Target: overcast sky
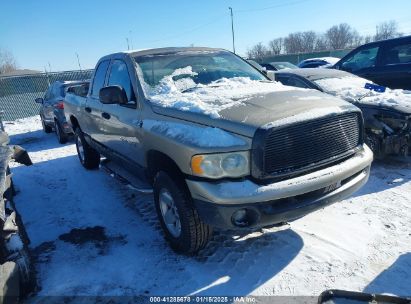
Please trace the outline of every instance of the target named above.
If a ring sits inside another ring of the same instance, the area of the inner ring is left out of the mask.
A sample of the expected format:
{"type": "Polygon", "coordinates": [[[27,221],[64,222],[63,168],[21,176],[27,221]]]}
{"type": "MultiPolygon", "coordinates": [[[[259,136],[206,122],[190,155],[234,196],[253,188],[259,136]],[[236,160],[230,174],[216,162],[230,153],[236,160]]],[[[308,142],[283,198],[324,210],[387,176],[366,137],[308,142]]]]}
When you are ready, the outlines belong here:
{"type": "Polygon", "coordinates": [[[344,22],[348,23],[358,30],[360,34],[374,34],[376,24],[384,21],[397,20],[401,32],[411,34],[411,0],[376,1],[372,0],[346,0],[342,1],[318,0],[218,0],[196,1],[192,0],[170,1],[163,0],[141,1],[134,0],[126,1],[87,0],[53,1],[49,0],[35,1],[10,1],[3,0],[1,4],[0,33],[0,48],[6,49],[13,53],[20,67],[39,70],[51,67],[52,71],[78,69],[76,51],[79,55],[82,68],[93,68],[98,59],[106,54],[127,49],[127,37],[129,41],[129,46],[135,49],[171,46],[206,46],[232,49],[231,24],[228,6],[233,8],[237,54],[245,54],[246,50],[259,42],[265,43],[274,38],[284,36],[291,32],[311,30],[323,32],[333,25],[344,22]]]}

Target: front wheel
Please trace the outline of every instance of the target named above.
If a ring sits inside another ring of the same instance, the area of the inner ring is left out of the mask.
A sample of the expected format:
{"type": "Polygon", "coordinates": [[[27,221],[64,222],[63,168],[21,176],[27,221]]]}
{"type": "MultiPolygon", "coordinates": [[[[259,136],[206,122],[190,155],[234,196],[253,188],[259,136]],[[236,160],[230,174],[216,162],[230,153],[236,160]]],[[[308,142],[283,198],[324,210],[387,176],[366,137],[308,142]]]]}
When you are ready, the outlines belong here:
{"type": "Polygon", "coordinates": [[[80,128],[77,128],[75,132],[75,139],[76,147],[79,159],[82,165],[87,169],[95,169],[99,167],[100,161],[100,154],[87,143],[82,132],[80,128]]]}
{"type": "Polygon", "coordinates": [[[212,235],[212,228],[201,220],[197,211],[194,206],[189,192],[184,182],[178,178],[172,178],[165,172],[161,171],[155,176],[154,183],[154,197],[157,214],[166,239],[169,243],[173,250],[179,253],[189,254],[193,254],[206,246],[212,235]]]}

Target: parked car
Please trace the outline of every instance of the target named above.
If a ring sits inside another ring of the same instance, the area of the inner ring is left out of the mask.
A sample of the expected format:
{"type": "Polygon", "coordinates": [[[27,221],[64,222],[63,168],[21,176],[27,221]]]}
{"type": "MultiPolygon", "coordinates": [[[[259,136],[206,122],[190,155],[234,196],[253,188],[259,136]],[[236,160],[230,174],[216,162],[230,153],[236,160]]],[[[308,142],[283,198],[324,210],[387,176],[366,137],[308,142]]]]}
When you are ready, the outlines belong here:
{"type": "Polygon", "coordinates": [[[268,63],[263,63],[260,65],[264,67],[268,70],[272,71],[276,71],[284,69],[295,69],[299,68],[295,65],[289,62],[272,62],[268,63]]]}
{"type": "Polygon", "coordinates": [[[339,62],[334,65],[334,68],[349,72],[372,81],[377,84],[394,89],[404,89],[411,90],[411,36],[404,37],[369,43],[361,46],[355,49],[342,58],[339,62]]]}
{"type": "Polygon", "coordinates": [[[44,98],[36,98],[34,102],[41,104],[40,113],[41,121],[43,128],[44,132],[51,133],[54,129],[58,139],[61,144],[66,143],[70,135],[74,133],[70,126],[65,119],[64,110],[64,105],[63,101],[65,97],[67,90],[70,86],[77,85],[84,85],[88,86],[88,81],[57,81],[51,84],[45,94],[44,98]]]}
{"type": "Polygon", "coordinates": [[[155,206],[164,235],[174,250],[188,254],[196,252],[205,246],[212,235],[213,228],[247,230],[291,221],[347,197],[366,183],[373,154],[363,141],[361,110],[349,103],[321,92],[300,90],[273,82],[243,59],[228,51],[209,48],[161,48],[107,55],[98,61],[86,99],[70,94],[65,101],[65,114],[76,134],[76,146],[80,162],[87,169],[99,168],[100,154],[117,163],[125,170],[146,179],[153,187],[155,206]],[[309,104],[304,99],[309,95],[319,99],[317,103],[309,104]]]}
{"type": "Polygon", "coordinates": [[[393,154],[398,155],[406,155],[410,152],[411,143],[410,139],[411,135],[411,92],[400,90],[392,90],[378,86],[367,80],[346,72],[330,69],[302,69],[280,72],[276,72],[275,79],[283,84],[297,87],[315,89],[344,99],[354,104],[362,110],[365,122],[366,142],[371,148],[377,158],[383,158],[387,155],[393,154]]]}
{"type": "Polygon", "coordinates": [[[318,68],[316,67],[328,68],[333,67],[340,59],[341,58],[331,57],[321,57],[319,58],[314,58],[306,59],[300,62],[298,65],[299,68],[318,68]]]}

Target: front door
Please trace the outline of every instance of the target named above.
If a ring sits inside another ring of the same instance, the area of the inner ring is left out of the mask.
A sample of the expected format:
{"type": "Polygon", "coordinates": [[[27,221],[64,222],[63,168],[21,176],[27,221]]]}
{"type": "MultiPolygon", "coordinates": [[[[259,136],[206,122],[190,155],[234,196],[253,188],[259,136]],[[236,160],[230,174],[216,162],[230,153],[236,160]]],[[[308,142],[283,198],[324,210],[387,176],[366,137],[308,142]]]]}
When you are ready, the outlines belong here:
{"type": "Polygon", "coordinates": [[[138,164],[142,164],[142,157],[141,144],[139,132],[140,124],[140,109],[137,100],[135,91],[131,82],[127,65],[123,60],[115,59],[111,65],[107,83],[108,86],[116,85],[124,88],[128,99],[128,103],[123,105],[115,104],[104,104],[102,109],[104,120],[104,133],[102,141],[104,145],[128,160],[138,164]]]}
{"type": "Polygon", "coordinates": [[[84,111],[84,125],[80,126],[83,132],[91,136],[95,141],[101,142],[104,123],[102,115],[102,109],[103,105],[99,99],[99,93],[100,89],[104,86],[105,80],[110,61],[106,60],[99,63],[94,76],[90,94],[89,95],[86,102],[84,111]]]}

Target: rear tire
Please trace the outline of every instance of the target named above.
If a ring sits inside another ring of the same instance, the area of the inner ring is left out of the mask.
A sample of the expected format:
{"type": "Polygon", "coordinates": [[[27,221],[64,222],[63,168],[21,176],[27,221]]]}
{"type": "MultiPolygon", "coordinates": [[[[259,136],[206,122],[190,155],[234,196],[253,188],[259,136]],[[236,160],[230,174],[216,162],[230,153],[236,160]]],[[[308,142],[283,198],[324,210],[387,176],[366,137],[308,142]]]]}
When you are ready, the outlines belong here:
{"type": "Polygon", "coordinates": [[[100,161],[100,154],[87,143],[82,132],[80,128],[77,128],[75,132],[75,139],[76,147],[79,159],[81,164],[87,169],[95,169],[99,167],[100,161]]]}
{"type": "Polygon", "coordinates": [[[56,119],[55,122],[55,130],[57,137],[58,140],[60,144],[65,144],[68,140],[68,136],[63,130],[60,124],[56,119]]]}
{"type": "Polygon", "coordinates": [[[156,174],[154,181],[154,197],[157,214],[166,239],[170,245],[172,249],[179,253],[190,255],[194,254],[206,246],[212,235],[212,228],[203,222],[193,204],[191,196],[185,184],[181,179],[175,176],[171,177],[165,171],[161,171],[156,174]]]}
{"type": "Polygon", "coordinates": [[[46,125],[46,123],[44,121],[42,116],[40,116],[43,130],[46,133],[51,133],[53,131],[51,126],[46,125]]]}

